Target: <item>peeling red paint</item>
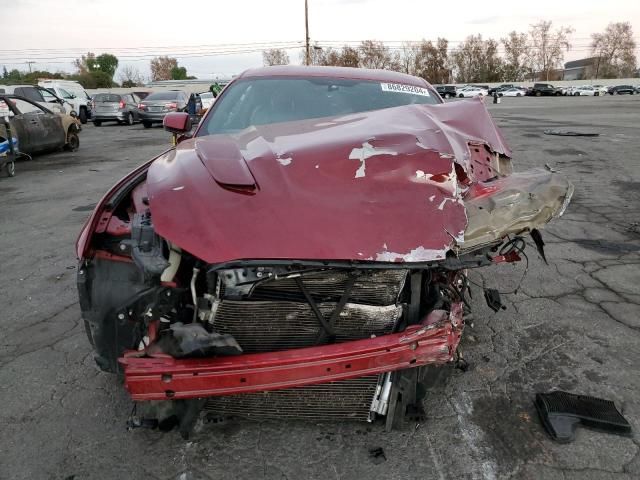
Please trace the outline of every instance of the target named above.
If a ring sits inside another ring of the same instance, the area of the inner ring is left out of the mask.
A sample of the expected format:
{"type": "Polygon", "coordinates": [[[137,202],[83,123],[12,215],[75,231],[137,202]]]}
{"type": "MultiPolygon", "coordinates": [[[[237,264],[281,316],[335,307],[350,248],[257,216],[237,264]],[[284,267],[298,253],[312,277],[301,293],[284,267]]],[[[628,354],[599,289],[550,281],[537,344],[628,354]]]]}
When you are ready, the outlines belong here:
{"type": "Polygon", "coordinates": [[[438,105],[413,105],[336,117],[258,126],[235,136],[213,135],[186,141],[153,163],[148,172],[147,188],[156,231],[163,237],[207,262],[214,263],[246,258],[277,259],[283,258],[357,260],[378,258],[385,243],[389,252],[399,252],[390,261],[413,257],[411,251],[435,252],[439,254],[419,256],[421,261],[440,258],[453,243],[450,232],[457,234],[466,228],[465,207],[457,202],[456,161],[472,180],[476,176],[466,167],[472,165],[468,143],[483,140],[495,151],[510,154],[482,103],[469,101],[438,105]],[[255,181],[255,195],[240,195],[231,187],[249,187],[255,181]],[[354,161],[352,153],[367,148],[365,161],[354,161]],[[283,152],[293,160],[285,168],[278,160],[283,152]],[[220,144],[229,155],[216,157],[220,144]],[[417,170],[424,172],[427,183],[416,177],[417,170]],[[254,236],[250,232],[259,232],[259,242],[254,236]]]}

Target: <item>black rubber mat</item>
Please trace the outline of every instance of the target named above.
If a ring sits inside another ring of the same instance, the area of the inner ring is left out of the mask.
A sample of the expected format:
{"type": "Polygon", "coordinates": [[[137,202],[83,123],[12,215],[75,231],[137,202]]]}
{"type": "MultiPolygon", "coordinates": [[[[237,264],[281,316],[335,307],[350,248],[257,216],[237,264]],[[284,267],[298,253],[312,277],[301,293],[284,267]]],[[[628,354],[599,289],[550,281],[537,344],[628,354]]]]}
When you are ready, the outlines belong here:
{"type": "Polygon", "coordinates": [[[577,395],[561,391],[556,391],[548,393],[540,393],[536,394],[535,404],[543,425],[553,439],[562,443],[574,441],[576,428],[580,425],[601,431],[623,435],[631,435],[631,427],[627,420],[621,415],[612,401],[588,396],[577,395]]]}

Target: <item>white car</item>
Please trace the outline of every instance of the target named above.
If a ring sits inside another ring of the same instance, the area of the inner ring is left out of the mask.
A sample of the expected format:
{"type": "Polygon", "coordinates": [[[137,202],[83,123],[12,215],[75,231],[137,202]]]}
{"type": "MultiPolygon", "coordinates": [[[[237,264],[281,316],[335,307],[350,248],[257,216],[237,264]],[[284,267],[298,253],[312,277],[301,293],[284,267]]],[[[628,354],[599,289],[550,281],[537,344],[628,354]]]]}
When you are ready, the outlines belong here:
{"type": "Polygon", "coordinates": [[[594,87],[586,85],[587,86],[581,86],[576,88],[573,93],[574,96],[598,96],[600,95],[600,91],[594,87]]]}
{"type": "Polygon", "coordinates": [[[202,104],[202,108],[208,110],[213,104],[215,99],[212,93],[210,92],[204,92],[199,94],[202,104]]]}
{"type": "Polygon", "coordinates": [[[11,94],[21,96],[37,103],[55,113],[69,113],[73,107],[68,102],[56,96],[46,89],[42,87],[31,85],[0,85],[0,94],[11,94]]]}
{"type": "Polygon", "coordinates": [[[518,97],[526,95],[524,90],[520,88],[513,87],[499,92],[499,96],[512,97],[518,97]]]}
{"type": "Polygon", "coordinates": [[[488,95],[488,90],[483,89],[476,87],[466,87],[461,89],[457,92],[459,98],[464,98],[480,96],[484,96],[488,95]]]}
{"type": "Polygon", "coordinates": [[[80,120],[83,124],[87,123],[87,119],[91,117],[90,98],[82,86],[82,85],[75,81],[63,80],[46,80],[38,82],[39,86],[50,90],[56,95],[72,106],[72,111],[66,113],[77,115],[80,120]]]}
{"type": "Polygon", "coordinates": [[[598,90],[601,96],[607,94],[608,92],[608,87],[604,85],[594,85],[593,87],[598,90]]]}

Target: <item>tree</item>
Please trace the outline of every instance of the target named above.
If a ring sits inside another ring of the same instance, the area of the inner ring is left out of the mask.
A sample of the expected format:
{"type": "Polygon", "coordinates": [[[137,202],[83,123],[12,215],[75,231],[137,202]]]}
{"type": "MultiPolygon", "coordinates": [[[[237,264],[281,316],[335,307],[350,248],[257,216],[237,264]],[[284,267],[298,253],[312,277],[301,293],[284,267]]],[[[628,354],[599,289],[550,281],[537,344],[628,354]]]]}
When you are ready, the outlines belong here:
{"type": "Polygon", "coordinates": [[[531,69],[531,60],[530,51],[528,43],[528,37],[526,33],[519,33],[513,30],[506,38],[502,38],[501,41],[504,47],[504,53],[502,81],[508,82],[519,81],[523,81],[531,69]]]}
{"type": "Polygon", "coordinates": [[[596,78],[599,76],[607,78],[631,77],[636,68],[636,58],[635,53],[636,43],[633,36],[633,30],[630,22],[618,22],[609,24],[603,33],[592,34],[592,42],[591,46],[593,55],[598,57],[595,74],[596,78]]]}
{"type": "Polygon", "coordinates": [[[24,76],[23,75],[20,71],[16,69],[11,69],[13,70],[8,71],[5,77],[3,71],[3,82],[7,84],[17,83],[21,83],[25,80],[23,80],[24,76]]]}
{"type": "Polygon", "coordinates": [[[172,69],[178,67],[177,59],[171,57],[165,56],[160,56],[152,59],[150,62],[151,77],[152,81],[157,81],[170,80],[171,78],[172,69]]]}
{"type": "MultiPolygon", "coordinates": [[[[419,44],[415,45],[412,52],[410,52],[413,62],[412,72],[407,72],[421,77],[430,82],[435,84],[446,83],[449,81],[450,74],[448,54],[448,40],[439,37],[435,45],[430,41],[422,40],[419,44]]],[[[403,56],[406,66],[407,59],[403,56]]]]}
{"type": "Polygon", "coordinates": [[[108,75],[112,80],[115,73],[119,63],[117,57],[111,54],[103,53],[95,58],[94,71],[99,71],[103,72],[108,75]]]}
{"type": "Polygon", "coordinates": [[[23,82],[31,84],[37,83],[39,79],[63,79],[64,77],[63,73],[57,72],[53,73],[48,71],[35,70],[35,71],[24,73],[23,72],[22,77],[23,82]]]}
{"type": "Polygon", "coordinates": [[[80,59],[76,59],[73,63],[77,70],[79,75],[85,74],[91,72],[95,70],[97,65],[96,61],[96,57],[94,53],[88,51],[87,55],[82,55],[80,59]]]}
{"type": "Polygon", "coordinates": [[[181,67],[177,66],[171,69],[171,79],[174,80],[186,80],[188,76],[187,75],[187,71],[185,67],[181,67]]]}
{"type": "Polygon", "coordinates": [[[121,82],[121,86],[131,88],[129,87],[141,86],[144,84],[144,80],[142,76],[137,68],[130,65],[126,65],[121,68],[119,77],[121,82]]]}
{"type": "Polygon", "coordinates": [[[365,67],[362,60],[361,56],[360,51],[352,47],[344,46],[340,54],[339,61],[340,66],[357,68],[361,67],[365,67]]]}
{"type": "Polygon", "coordinates": [[[269,49],[262,52],[263,58],[263,62],[264,66],[283,65],[289,65],[289,57],[285,50],[276,48],[274,49],[269,49]]]}
{"type": "Polygon", "coordinates": [[[3,72],[2,77],[3,79],[7,79],[9,74],[7,69],[6,66],[3,66],[3,72]]]}
{"type": "Polygon", "coordinates": [[[388,47],[381,42],[372,40],[366,40],[362,41],[358,49],[359,53],[359,66],[365,68],[394,70],[398,71],[402,70],[399,54],[392,54],[388,47]]]}
{"type": "Polygon", "coordinates": [[[498,55],[498,42],[492,39],[483,40],[481,35],[472,35],[467,37],[451,55],[451,63],[455,73],[456,81],[463,83],[492,82],[499,81],[501,77],[502,63],[501,59],[498,55]]]}
{"type": "Polygon", "coordinates": [[[539,23],[532,25],[530,32],[529,30],[530,46],[532,53],[532,63],[535,70],[541,73],[543,79],[549,80],[550,73],[560,65],[564,58],[564,51],[570,50],[571,46],[569,38],[573,32],[573,28],[561,26],[557,30],[552,31],[552,21],[540,21],[539,23]]]}

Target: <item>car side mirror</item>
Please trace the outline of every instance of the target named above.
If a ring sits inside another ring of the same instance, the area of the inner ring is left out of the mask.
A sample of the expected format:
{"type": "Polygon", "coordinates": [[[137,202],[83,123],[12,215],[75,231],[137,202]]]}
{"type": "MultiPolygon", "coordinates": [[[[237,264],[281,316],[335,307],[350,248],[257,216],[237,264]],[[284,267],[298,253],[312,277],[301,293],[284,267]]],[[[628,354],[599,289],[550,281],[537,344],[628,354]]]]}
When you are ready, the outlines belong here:
{"type": "Polygon", "coordinates": [[[177,134],[183,134],[191,131],[192,125],[191,118],[189,114],[185,112],[175,112],[173,113],[168,113],[164,118],[163,123],[164,129],[172,133],[177,134]]]}

